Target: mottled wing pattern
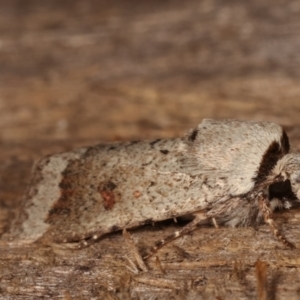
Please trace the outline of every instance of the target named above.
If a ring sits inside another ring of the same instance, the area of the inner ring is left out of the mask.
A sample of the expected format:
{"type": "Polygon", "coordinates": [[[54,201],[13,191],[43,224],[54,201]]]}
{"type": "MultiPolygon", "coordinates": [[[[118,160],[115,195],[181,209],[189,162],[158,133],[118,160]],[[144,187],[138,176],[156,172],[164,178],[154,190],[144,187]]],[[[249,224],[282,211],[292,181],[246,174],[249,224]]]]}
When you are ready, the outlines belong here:
{"type": "Polygon", "coordinates": [[[21,235],[30,241],[45,236],[56,242],[70,242],[88,238],[95,235],[99,237],[107,233],[125,228],[130,228],[150,222],[162,220],[187,214],[206,208],[218,192],[217,188],[212,194],[211,188],[206,185],[206,176],[193,176],[181,171],[179,163],[185,154],[183,139],[171,139],[169,140],[158,140],[151,142],[136,142],[121,144],[101,145],[80,149],[76,151],[51,156],[38,163],[35,170],[38,177],[32,186],[25,204],[25,214],[27,218],[21,226],[21,235]]]}

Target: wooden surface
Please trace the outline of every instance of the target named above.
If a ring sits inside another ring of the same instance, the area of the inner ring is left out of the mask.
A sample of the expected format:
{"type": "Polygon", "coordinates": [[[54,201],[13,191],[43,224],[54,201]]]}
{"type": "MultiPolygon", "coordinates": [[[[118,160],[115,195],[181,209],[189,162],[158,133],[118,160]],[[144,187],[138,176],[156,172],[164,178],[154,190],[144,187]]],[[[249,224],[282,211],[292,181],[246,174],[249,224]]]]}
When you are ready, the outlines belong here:
{"type": "MultiPolygon", "coordinates": [[[[199,123],[203,117],[248,119],[274,121],[285,126],[295,148],[300,148],[300,84],[300,41],[300,6],[298,1],[213,1],[158,1],[100,1],[84,0],[80,1],[0,0],[0,232],[5,233],[14,217],[30,178],[30,170],[34,160],[44,155],[98,142],[108,141],[181,136],[188,129],[199,123]]],[[[294,209],[287,212],[277,212],[276,219],[288,237],[297,244],[298,250],[288,250],[274,240],[266,226],[255,229],[203,228],[165,247],[146,262],[148,271],[143,271],[134,263],[136,252],[125,243],[122,233],[111,234],[91,247],[80,251],[73,251],[39,245],[26,246],[2,241],[0,245],[0,299],[282,299],[300,299],[300,236],[300,209],[294,209]]],[[[170,221],[130,231],[138,249],[143,255],[157,241],[183,226],[170,221]]]]}

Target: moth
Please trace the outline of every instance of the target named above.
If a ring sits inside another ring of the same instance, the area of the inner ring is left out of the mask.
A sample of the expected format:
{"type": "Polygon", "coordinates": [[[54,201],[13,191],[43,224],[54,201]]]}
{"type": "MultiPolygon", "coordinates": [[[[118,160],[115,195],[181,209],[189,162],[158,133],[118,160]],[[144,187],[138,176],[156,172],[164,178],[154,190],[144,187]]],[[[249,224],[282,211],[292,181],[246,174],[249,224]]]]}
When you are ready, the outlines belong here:
{"type": "Polygon", "coordinates": [[[201,223],[212,220],[219,225],[236,227],[241,226],[256,226],[264,220],[270,227],[275,236],[288,247],[293,248],[294,244],[287,240],[277,227],[273,219],[274,208],[290,208],[300,197],[300,153],[290,153],[289,139],[282,127],[274,123],[231,120],[220,120],[204,119],[197,127],[181,138],[96,145],[46,157],[37,162],[34,168],[32,181],[19,216],[12,231],[13,236],[28,242],[42,240],[54,243],[63,243],[86,246],[111,232],[140,226],[149,223],[189,215],[193,217],[192,221],[173,234],[157,244],[156,249],[168,242],[193,230],[201,223]]]}

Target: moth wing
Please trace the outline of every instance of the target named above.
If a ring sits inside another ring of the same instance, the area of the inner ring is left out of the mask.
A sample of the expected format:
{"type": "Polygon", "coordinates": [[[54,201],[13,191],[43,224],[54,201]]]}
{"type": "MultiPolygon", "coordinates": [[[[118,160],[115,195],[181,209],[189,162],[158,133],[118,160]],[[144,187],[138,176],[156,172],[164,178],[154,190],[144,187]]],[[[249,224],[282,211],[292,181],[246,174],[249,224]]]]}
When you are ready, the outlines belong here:
{"type": "Polygon", "coordinates": [[[206,177],[201,175],[193,176],[179,170],[179,160],[185,155],[183,139],[173,139],[160,141],[105,145],[83,148],[76,151],[54,155],[42,160],[36,165],[33,182],[24,204],[24,208],[15,231],[15,236],[30,241],[42,238],[46,238],[56,242],[75,242],[95,235],[99,237],[104,234],[125,228],[135,227],[149,222],[153,222],[192,213],[198,210],[206,209],[217,193],[217,189],[213,191],[205,185],[206,177]]]}
{"type": "Polygon", "coordinates": [[[89,178],[89,185],[84,184],[81,188],[68,186],[68,189],[76,189],[76,195],[64,200],[69,201],[68,207],[71,209],[66,216],[61,215],[59,210],[52,214],[47,220],[51,225],[48,231],[55,242],[69,242],[81,240],[96,235],[99,237],[107,233],[126,228],[136,227],[145,224],[192,213],[196,211],[205,209],[208,206],[204,199],[209,198],[210,192],[204,193],[200,193],[201,182],[198,177],[192,177],[186,174],[173,172],[163,172],[147,167],[139,167],[132,165],[123,165],[118,167],[111,169],[110,174],[106,172],[98,175],[97,180],[93,181],[89,178]]]}
{"type": "Polygon", "coordinates": [[[184,158],[183,166],[187,173],[194,174],[206,174],[212,180],[216,182],[222,178],[226,177],[228,186],[226,188],[231,196],[243,194],[251,190],[256,183],[263,181],[279,159],[289,151],[289,143],[288,138],[282,127],[274,123],[231,120],[224,120],[220,121],[208,119],[204,119],[187,137],[186,142],[186,158],[184,158]]]}

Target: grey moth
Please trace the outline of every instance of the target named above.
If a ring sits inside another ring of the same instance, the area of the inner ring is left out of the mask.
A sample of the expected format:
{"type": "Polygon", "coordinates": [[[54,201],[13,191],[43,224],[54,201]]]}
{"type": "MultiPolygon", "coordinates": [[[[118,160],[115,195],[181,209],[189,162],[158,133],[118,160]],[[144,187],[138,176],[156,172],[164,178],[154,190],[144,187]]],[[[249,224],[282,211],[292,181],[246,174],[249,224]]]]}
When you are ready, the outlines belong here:
{"type": "Polygon", "coordinates": [[[219,225],[232,226],[255,226],[264,221],[269,224],[275,236],[287,246],[293,248],[293,244],[287,240],[277,227],[272,217],[275,207],[290,208],[300,197],[300,153],[290,153],[289,140],[282,127],[274,123],[231,120],[218,120],[204,119],[197,127],[181,138],[96,145],[46,157],[37,162],[34,167],[32,181],[19,216],[11,233],[16,238],[29,242],[43,240],[55,243],[66,243],[76,245],[87,245],[111,232],[140,226],[144,224],[187,215],[191,215],[194,219],[180,230],[159,243],[156,248],[194,229],[202,222],[212,220],[219,225]]]}

